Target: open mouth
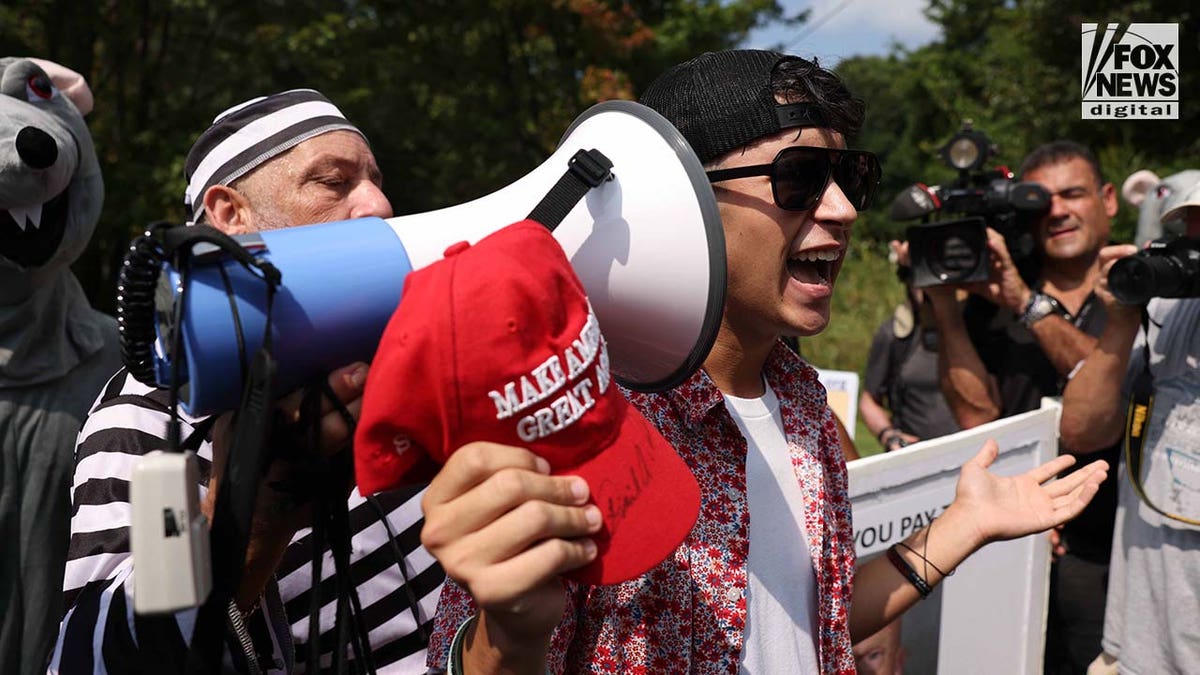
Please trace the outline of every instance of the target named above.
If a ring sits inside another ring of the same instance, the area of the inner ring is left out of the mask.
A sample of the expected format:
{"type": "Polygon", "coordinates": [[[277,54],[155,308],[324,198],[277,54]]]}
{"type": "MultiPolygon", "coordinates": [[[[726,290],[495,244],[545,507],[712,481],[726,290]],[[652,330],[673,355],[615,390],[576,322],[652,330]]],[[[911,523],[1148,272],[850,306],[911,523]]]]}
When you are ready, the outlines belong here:
{"type": "Polygon", "coordinates": [[[68,190],[64,189],[61,193],[45,203],[21,208],[0,209],[0,255],[25,268],[39,267],[47,262],[58,249],[65,232],[68,197],[68,190]]]}
{"type": "Polygon", "coordinates": [[[825,249],[796,252],[789,255],[787,262],[788,273],[791,278],[801,283],[830,287],[832,283],[836,264],[842,255],[838,249],[825,249]]]}

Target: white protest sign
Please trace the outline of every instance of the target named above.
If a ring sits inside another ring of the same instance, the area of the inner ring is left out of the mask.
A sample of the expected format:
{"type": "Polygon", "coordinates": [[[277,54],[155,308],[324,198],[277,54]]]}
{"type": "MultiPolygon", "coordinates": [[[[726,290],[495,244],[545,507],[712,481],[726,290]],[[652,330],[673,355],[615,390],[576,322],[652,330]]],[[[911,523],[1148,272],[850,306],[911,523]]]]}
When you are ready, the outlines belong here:
{"type": "MultiPolygon", "coordinates": [[[[988,545],[962,564],[953,577],[946,579],[936,593],[905,615],[902,634],[909,655],[907,672],[950,674],[965,673],[1006,675],[1041,672],[1048,594],[1050,551],[1046,535],[1035,535],[1012,541],[988,545]]],[[[1001,475],[1017,475],[1041,464],[1057,455],[1058,409],[1045,403],[1043,409],[1014,416],[945,437],[924,441],[894,452],[865,458],[849,463],[849,489],[853,510],[854,536],[858,556],[863,559],[883,552],[890,546],[929,524],[953,499],[960,467],[977,453],[987,438],[994,438],[1001,450],[990,470],[1001,475]]]]}
{"type": "Polygon", "coordinates": [[[859,394],[859,376],[857,372],[835,370],[817,369],[818,379],[826,389],[828,404],[841,421],[852,441],[855,435],[859,394]]]}

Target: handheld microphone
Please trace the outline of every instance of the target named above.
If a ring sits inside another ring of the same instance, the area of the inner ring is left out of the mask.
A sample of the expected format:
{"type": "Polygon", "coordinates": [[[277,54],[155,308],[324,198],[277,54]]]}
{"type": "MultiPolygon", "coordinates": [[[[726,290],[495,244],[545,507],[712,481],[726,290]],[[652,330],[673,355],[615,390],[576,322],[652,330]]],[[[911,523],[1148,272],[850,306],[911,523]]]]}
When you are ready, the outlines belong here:
{"type": "Polygon", "coordinates": [[[899,193],[893,201],[890,214],[891,219],[899,221],[920,219],[940,209],[942,205],[941,201],[937,194],[938,186],[927,186],[922,183],[916,183],[899,193]]]}

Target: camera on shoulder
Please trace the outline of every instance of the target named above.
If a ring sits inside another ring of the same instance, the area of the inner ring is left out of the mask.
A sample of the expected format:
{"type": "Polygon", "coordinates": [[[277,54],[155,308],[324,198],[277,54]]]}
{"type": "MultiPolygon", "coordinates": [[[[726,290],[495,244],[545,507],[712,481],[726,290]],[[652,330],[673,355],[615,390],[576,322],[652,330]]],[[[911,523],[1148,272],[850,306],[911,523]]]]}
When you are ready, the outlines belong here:
{"type": "Polygon", "coordinates": [[[985,163],[996,154],[996,147],[982,131],[974,129],[969,121],[938,152],[948,166],[958,171],[958,177],[948,185],[933,186],[917,183],[899,194],[892,203],[891,218],[896,221],[921,220],[906,229],[914,287],[921,287],[982,281],[988,278],[991,260],[987,242],[987,227],[1003,234],[1010,254],[1024,276],[1036,276],[1033,271],[1035,245],[1029,222],[1048,208],[1051,199],[1048,191],[1039,184],[1014,180],[1014,174],[1005,166],[984,170],[985,163]]]}
{"type": "Polygon", "coordinates": [[[1110,290],[1119,302],[1128,305],[1142,305],[1152,297],[1173,298],[1200,297],[1200,239],[1180,237],[1151,241],[1144,250],[1116,262],[1109,271],[1108,280],[1110,290]]]}

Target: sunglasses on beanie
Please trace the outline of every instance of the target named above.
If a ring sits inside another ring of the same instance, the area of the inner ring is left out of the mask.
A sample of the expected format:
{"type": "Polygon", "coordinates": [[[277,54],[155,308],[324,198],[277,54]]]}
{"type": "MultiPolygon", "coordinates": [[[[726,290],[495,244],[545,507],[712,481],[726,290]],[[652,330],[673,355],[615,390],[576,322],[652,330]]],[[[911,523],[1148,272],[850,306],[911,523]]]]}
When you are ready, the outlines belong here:
{"type": "Polygon", "coordinates": [[[710,183],[763,175],[770,176],[775,203],[782,209],[792,211],[808,211],[816,205],[832,177],[853,206],[860,211],[869,207],[880,181],[881,169],[878,159],[873,153],[865,151],[803,146],[791,146],[783,149],[777,154],[772,163],[715,170],[706,172],[710,183]]]}

